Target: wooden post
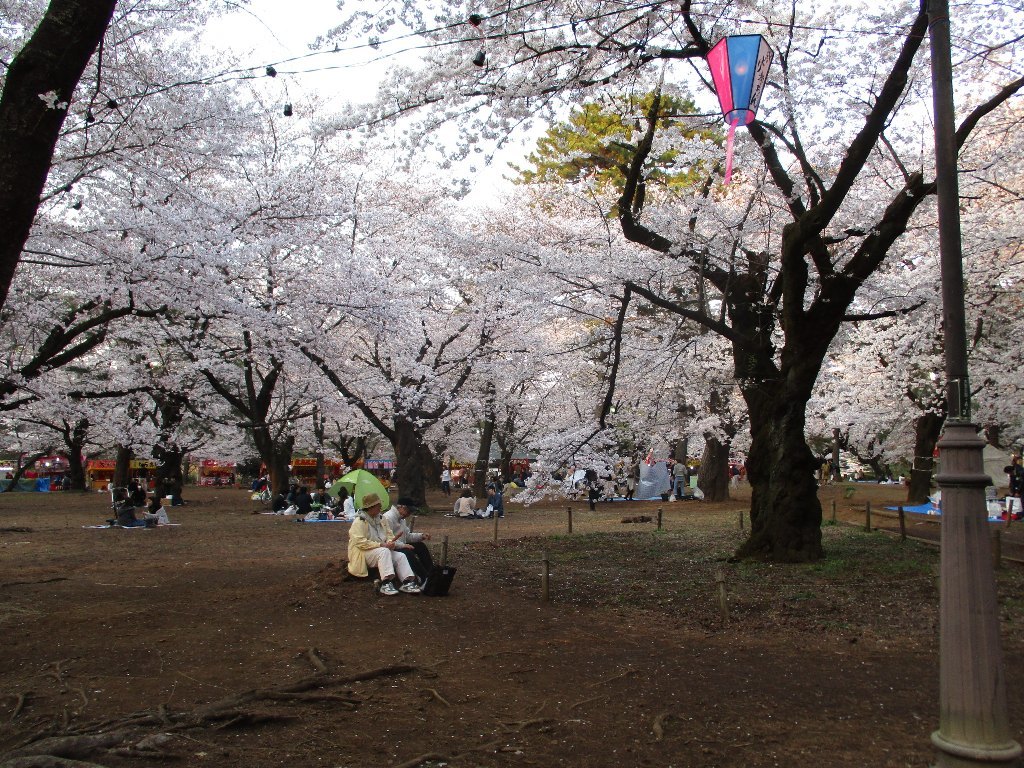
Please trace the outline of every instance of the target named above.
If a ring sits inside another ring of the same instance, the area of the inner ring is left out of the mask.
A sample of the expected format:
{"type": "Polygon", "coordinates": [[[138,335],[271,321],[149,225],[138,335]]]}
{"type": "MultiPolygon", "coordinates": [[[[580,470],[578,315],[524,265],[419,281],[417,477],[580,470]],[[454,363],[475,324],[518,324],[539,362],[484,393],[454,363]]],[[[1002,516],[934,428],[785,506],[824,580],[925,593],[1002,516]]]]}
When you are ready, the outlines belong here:
{"type": "Polygon", "coordinates": [[[542,554],[542,572],[541,576],[542,600],[546,602],[549,600],[549,575],[550,565],[547,553],[546,552],[542,554]]]}
{"type": "Polygon", "coordinates": [[[865,531],[869,532],[872,530],[871,519],[871,505],[870,501],[866,501],[866,514],[865,531]]]}
{"type": "Polygon", "coordinates": [[[568,534],[572,534],[573,530],[572,510],[571,506],[567,508],[567,530],[568,534]]]}
{"type": "Polygon", "coordinates": [[[1002,554],[1001,537],[1002,531],[998,529],[993,531],[992,544],[992,548],[993,564],[995,569],[998,570],[1002,568],[1002,554]]]}
{"type": "Polygon", "coordinates": [[[715,578],[717,585],[717,592],[721,617],[727,623],[729,619],[729,613],[727,597],[725,569],[719,568],[716,572],[715,578]]]}
{"type": "Polygon", "coordinates": [[[741,508],[738,512],[738,525],[740,532],[744,531],[744,512],[741,508]]]}
{"type": "Polygon", "coordinates": [[[442,567],[446,566],[448,553],[449,539],[448,535],[445,535],[442,540],[441,555],[440,563],[442,567]]]}
{"type": "Polygon", "coordinates": [[[657,529],[661,531],[663,524],[663,510],[659,507],[657,517],[657,529]]]}
{"type": "Polygon", "coordinates": [[[901,541],[906,541],[906,527],[905,512],[903,507],[901,504],[898,508],[898,516],[900,536],[901,541]]]}
{"type": "Polygon", "coordinates": [[[832,514],[831,519],[833,524],[835,524],[837,519],[836,517],[837,507],[835,499],[831,500],[831,510],[832,514]]]}
{"type": "Polygon", "coordinates": [[[494,522],[494,537],[493,539],[496,544],[498,543],[499,517],[497,511],[492,511],[492,514],[494,522]]]}

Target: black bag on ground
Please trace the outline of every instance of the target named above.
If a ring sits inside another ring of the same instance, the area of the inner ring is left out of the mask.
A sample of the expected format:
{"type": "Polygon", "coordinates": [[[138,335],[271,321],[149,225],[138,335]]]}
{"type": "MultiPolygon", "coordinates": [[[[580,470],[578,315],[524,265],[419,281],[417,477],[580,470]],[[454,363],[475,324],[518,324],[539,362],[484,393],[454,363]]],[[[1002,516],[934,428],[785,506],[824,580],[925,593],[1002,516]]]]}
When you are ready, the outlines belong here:
{"type": "Polygon", "coordinates": [[[448,594],[451,584],[456,572],[456,568],[451,566],[442,566],[434,565],[429,574],[421,590],[421,595],[434,596],[443,596],[448,594]]]}

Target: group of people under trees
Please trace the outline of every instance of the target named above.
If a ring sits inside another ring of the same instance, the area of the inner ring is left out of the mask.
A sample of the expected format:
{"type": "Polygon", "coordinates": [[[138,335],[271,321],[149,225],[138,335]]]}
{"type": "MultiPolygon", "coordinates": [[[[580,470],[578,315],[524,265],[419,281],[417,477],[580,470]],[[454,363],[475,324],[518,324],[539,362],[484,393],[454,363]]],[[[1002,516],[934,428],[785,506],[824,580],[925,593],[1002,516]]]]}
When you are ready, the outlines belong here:
{"type": "Polygon", "coordinates": [[[478,509],[475,504],[476,500],[471,488],[464,488],[454,506],[451,515],[460,518],[488,519],[494,517],[503,518],[505,513],[502,488],[496,482],[487,485],[487,505],[478,509]]]}
{"type": "Polygon", "coordinates": [[[131,480],[126,488],[111,488],[111,501],[115,517],[107,521],[109,525],[126,528],[133,527],[154,527],[158,525],[170,525],[170,520],[167,511],[160,497],[155,494],[148,498],[144,487],[135,480],[131,480]]]}
{"type": "Polygon", "coordinates": [[[280,492],[273,497],[270,508],[275,514],[290,515],[298,515],[304,518],[310,518],[315,515],[326,515],[326,519],[344,518],[351,521],[355,518],[356,510],[346,488],[340,488],[336,498],[327,492],[324,487],[312,492],[305,486],[291,483],[288,490],[280,492]]]}

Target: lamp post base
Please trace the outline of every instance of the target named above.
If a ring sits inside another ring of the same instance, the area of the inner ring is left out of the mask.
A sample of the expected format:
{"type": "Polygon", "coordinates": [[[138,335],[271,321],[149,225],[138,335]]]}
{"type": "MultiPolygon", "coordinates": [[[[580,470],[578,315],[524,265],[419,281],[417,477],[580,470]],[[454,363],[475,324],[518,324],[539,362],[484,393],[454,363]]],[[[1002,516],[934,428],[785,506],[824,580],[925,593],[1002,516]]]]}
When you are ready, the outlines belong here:
{"type": "Polygon", "coordinates": [[[1019,759],[1022,753],[1022,748],[1016,741],[1010,741],[1005,746],[982,745],[973,745],[951,742],[942,737],[938,730],[931,734],[931,741],[938,751],[937,759],[934,768],[978,768],[978,766],[1004,766],[1011,768],[1019,765],[1019,759]]]}
{"type": "Polygon", "coordinates": [[[938,751],[937,768],[970,768],[1017,765],[1022,747],[1010,737],[989,527],[984,488],[992,481],[983,473],[983,441],[975,425],[959,421],[948,422],[939,443],[941,467],[936,479],[942,495],[940,622],[940,728],[930,737],[938,751]]]}

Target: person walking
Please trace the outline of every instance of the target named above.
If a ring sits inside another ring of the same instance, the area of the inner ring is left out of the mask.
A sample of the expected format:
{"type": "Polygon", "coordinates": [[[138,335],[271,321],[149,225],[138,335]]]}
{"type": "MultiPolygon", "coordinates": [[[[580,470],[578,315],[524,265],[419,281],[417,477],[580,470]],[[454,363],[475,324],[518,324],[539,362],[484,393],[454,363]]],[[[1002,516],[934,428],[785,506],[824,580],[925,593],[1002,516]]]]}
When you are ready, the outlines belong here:
{"type": "Polygon", "coordinates": [[[676,500],[682,500],[688,483],[689,470],[685,461],[677,461],[672,468],[673,488],[673,493],[676,500]]]}
{"type": "Polygon", "coordinates": [[[452,479],[450,469],[446,467],[442,470],[441,477],[441,483],[442,489],[446,497],[451,497],[451,483],[452,479]]]}

